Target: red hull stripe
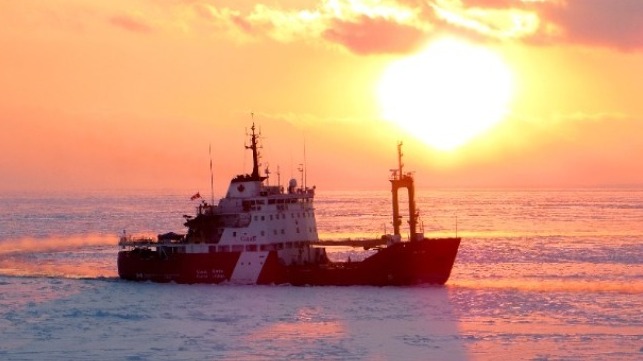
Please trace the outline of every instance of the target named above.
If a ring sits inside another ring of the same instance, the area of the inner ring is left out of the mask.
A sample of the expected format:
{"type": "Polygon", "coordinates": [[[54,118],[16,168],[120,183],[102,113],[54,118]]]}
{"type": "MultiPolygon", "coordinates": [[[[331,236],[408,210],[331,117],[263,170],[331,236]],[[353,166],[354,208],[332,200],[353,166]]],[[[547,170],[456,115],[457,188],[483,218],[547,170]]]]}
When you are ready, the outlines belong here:
{"type": "Polygon", "coordinates": [[[235,283],[262,284],[324,285],[408,285],[424,283],[443,284],[448,280],[455,260],[460,242],[460,238],[443,238],[393,244],[361,262],[296,265],[285,266],[279,259],[277,251],[251,252],[183,253],[166,254],[158,251],[146,250],[120,251],[118,257],[118,270],[121,278],[132,280],[148,280],[158,282],[197,283],[218,283],[227,281],[235,283]]]}

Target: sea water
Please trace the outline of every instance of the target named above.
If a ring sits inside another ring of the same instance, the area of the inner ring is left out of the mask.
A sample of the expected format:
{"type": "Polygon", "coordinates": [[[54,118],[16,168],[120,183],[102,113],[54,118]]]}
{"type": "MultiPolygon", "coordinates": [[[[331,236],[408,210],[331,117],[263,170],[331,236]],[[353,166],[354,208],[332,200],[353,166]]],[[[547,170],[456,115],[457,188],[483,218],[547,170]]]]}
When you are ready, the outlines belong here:
{"type": "MultiPolygon", "coordinates": [[[[160,284],[122,281],[117,278],[116,261],[118,236],[123,232],[151,236],[168,231],[183,232],[183,214],[192,214],[198,202],[176,191],[136,192],[89,192],[69,194],[4,193],[0,199],[0,359],[5,360],[488,360],[643,360],[643,189],[463,190],[420,191],[416,200],[422,216],[420,225],[426,236],[459,236],[463,239],[450,280],[444,287],[316,287],[160,284]]],[[[321,239],[373,238],[391,232],[390,192],[318,192],[316,199],[317,226],[321,239]]],[[[328,251],[334,260],[359,259],[374,251],[332,246],[328,251]]]]}

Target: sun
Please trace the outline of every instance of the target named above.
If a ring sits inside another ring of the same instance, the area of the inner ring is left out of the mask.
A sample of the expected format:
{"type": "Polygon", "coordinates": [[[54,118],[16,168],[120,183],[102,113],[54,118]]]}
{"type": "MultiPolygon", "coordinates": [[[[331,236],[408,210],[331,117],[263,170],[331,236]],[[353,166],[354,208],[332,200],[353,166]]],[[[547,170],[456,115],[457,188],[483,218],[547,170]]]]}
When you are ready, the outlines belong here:
{"type": "Polygon", "coordinates": [[[454,38],[444,38],[429,44],[425,50],[414,56],[403,59],[392,64],[387,68],[381,79],[377,90],[381,113],[384,119],[394,122],[432,147],[446,151],[455,149],[488,130],[506,116],[513,89],[513,83],[511,71],[500,56],[489,49],[454,38]]]}

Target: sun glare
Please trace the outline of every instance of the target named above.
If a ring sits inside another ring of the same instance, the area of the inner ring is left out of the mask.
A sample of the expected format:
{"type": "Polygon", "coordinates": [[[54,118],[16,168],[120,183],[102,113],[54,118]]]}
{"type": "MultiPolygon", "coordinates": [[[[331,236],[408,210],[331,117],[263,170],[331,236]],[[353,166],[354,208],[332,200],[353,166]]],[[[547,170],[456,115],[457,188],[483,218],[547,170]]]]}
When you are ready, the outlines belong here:
{"type": "Polygon", "coordinates": [[[510,69],[497,54],[486,48],[450,38],[433,42],[421,53],[394,63],[387,68],[378,86],[378,96],[382,114],[385,119],[394,122],[432,147],[442,150],[452,150],[468,142],[502,120],[506,113],[512,93],[512,78],[510,69]]]}

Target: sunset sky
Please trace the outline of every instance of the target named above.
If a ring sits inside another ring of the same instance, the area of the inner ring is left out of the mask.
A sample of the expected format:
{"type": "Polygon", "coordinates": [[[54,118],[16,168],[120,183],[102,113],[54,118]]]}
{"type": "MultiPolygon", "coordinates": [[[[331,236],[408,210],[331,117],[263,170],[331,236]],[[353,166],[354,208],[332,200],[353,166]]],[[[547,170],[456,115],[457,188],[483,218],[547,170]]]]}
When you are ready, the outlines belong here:
{"type": "Polygon", "coordinates": [[[168,189],[209,191],[209,145],[212,149],[216,194],[222,194],[231,176],[251,171],[251,155],[244,149],[245,133],[254,120],[262,132],[262,169],[269,165],[274,185],[278,166],[282,182],[298,176],[297,167],[306,157],[308,183],[324,190],[388,189],[389,169],[396,166],[396,143],[403,140],[407,170],[414,170],[421,187],[532,187],[643,186],[643,0],[274,0],[257,2],[233,0],[0,1],[0,191],[33,191],[168,189]]]}

